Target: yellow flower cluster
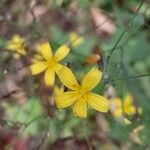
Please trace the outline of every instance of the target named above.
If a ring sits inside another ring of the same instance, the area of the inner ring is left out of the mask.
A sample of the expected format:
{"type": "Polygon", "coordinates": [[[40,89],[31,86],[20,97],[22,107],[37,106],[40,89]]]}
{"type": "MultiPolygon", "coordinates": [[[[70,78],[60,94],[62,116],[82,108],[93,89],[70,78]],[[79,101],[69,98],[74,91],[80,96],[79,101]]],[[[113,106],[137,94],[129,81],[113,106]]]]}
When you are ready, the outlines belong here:
{"type": "Polygon", "coordinates": [[[19,35],[15,34],[7,44],[7,47],[6,48],[11,51],[15,52],[21,55],[25,55],[26,54],[26,50],[24,46],[25,42],[25,40],[19,35]]]}
{"type": "MultiPolygon", "coordinates": [[[[95,67],[90,70],[85,76],[80,85],[78,82],[72,71],[67,67],[60,62],[69,54],[70,50],[70,49],[67,45],[63,45],[59,47],[55,53],[52,52],[52,50],[51,46],[48,41],[43,43],[37,46],[38,54],[34,57],[33,61],[32,59],[33,64],[29,67],[32,75],[36,75],[41,73],[44,72],[44,80],[46,85],[49,86],[54,87],[56,75],[57,75],[60,80],[69,90],[65,92],[64,91],[63,89],[55,88],[55,92],[54,96],[57,108],[65,108],[72,105],[73,107],[73,111],[74,115],[79,117],[86,118],[87,116],[87,110],[88,106],[89,106],[100,112],[108,112],[110,105],[109,101],[105,98],[97,94],[90,92],[100,81],[102,77],[102,72],[98,69],[95,67]]],[[[27,54],[26,53],[24,46],[24,39],[17,35],[16,35],[12,37],[12,38],[8,43],[8,44],[7,48],[23,55],[27,54]]],[[[76,33],[72,32],[69,35],[70,41],[74,47],[78,46],[79,45],[83,42],[83,38],[79,38],[79,37],[76,33]]]]}
{"type": "Polygon", "coordinates": [[[111,100],[112,107],[110,108],[112,108],[111,111],[114,116],[114,117],[118,118],[122,118],[123,119],[125,124],[129,124],[132,122],[129,120],[125,117],[124,118],[124,114],[127,114],[129,116],[135,115],[138,110],[139,114],[141,111],[141,109],[140,108],[136,108],[133,103],[133,98],[129,93],[128,96],[127,94],[123,100],[120,99],[122,98],[116,97],[112,99],[111,100]]]}
{"type": "Polygon", "coordinates": [[[31,73],[34,75],[41,73],[45,71],[44,79],[46,84],[50,86],[54,86],[55,79],[55,75],[56,73],[62,83],[72,91],[63,92],[65,91],[57,89],[56,88],[55,101],[58,108],[65,108],[69,106],[73,105],[73,113],[77,116],[84,118],[88,117],[87,116],[87,107],[88,105],[92,107],[96,110],[102,112],[108,112],[110,106],[109,101],[105,98],[99,95],[90,92],[90,90],[94,88],[99,82],[101,80],[102,74],[97,68],[93,68],[83,79],[83,80],[80,86],[71,70],[67,67],[60,63],[60,61],[66,57],[70,51],[70,48],[65,45],[63,45],[59,48],[58,49],[54,55],[52,51],[50,44],[47,42],[38,46],[39,52],[41,52],[42,59],[37,59],[34,64],[33,63],[30,67],[31,73]]]}
{"type": "Polygon", "coordinates": [[[74,48],[75,47],[76,47],[80,45],[84,42],[84,38],[79,36],[78,35],[76,32],[70,32],[69,35],[69,40],[74,48]]]}

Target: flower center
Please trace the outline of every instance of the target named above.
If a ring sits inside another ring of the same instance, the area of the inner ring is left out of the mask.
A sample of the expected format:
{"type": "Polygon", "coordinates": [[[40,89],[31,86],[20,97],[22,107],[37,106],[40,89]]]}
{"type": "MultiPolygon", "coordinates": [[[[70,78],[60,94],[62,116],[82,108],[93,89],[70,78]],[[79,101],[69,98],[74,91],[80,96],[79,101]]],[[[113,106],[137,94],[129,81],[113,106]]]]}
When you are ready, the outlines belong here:
{"type": "Polygon", "coordinates": [[[53,59],[51,59],[47,61],[48,68],[55,69],[56,63],[57,62],[53,59]]]}
{"type": "Polygon", "coordinates": [[[88,91],[85,90],[81,88],[79,91],[78,91],[80,96],[84,98],[86,97],[88,91]]]}
{"type": "Polygon", "coordinates": [[[17,42],[13,42],[14,47],[16,47],[16,49],[21,49],[23,47],[23,43],[17,42]]]}

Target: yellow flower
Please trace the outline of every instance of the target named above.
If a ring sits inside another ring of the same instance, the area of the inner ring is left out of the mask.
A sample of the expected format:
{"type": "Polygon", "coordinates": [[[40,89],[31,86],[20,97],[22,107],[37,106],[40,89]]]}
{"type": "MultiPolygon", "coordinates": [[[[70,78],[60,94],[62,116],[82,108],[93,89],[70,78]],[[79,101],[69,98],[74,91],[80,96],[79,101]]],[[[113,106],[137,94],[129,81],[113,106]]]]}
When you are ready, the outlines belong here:
{"type": "Polygon", "coordinates": [[[126,95],[123,103],[123,109],[124,113],[129,114],[127,115],[132,115],[136,113],[136,108],[133,104],[133,97],[131,95],[127,95],[127,97],[126,95]]]}
{"type": "Polygon", "coordinates": [[[32,63],[36,63],[43,60],[43,58],[40,54],[39,52],[39,54],[35,54],[32,59],[32,61],[31,59],[32,63]]]}
{"type": "Polygon", "coordinates": [[[131,121],[127,119],[127,118],[123,116],[124,113],[131,116],[137,113],[135,112],[138,111],[140,113],[142,112],[141,108],[137,108],[137,110],[136,109],[136,108],[133,103],[133,97],[130,95],[126,95],[124,99],[123,98],[123,102],[120,98],[117,97],[111,100],[112,106],[111,108],[113,109],[111,111],[113,115],[117,118],[122,118],[125,124],[131,124],[131,121]]]}
{"type": "Polygon", "coordinates": [[[134,105],[133,104],[133,99],[131,95],[127,95],[127,97],[126,95],[123,101],[119,98],[117,97],[111,100],[113,108],[112,112],[114,116],[119,117],[123,115],[123,113],[126,113],[128,115],[132,115],[136,113],[136,109],[134,105]]]}
{"type": "Polygon", "coordinates": [[[54,96],[56,96],[56,97],[62,94],[63,92],[64,94],[64,86],[58,87],[59,86],[55,86],[54,89],[54,96]]]}
{"type": "Polygon", "coordinates": [[[55,73],[58,74],[58,70],[63,67],[63,65],[59,63],[59,62],[67,56],[70,51],[69,47],[65,46],[67,45],[61,45],[63,46],[59,47],[55,54],[53,55],[51,47],[49,43],[47,42],[38,45],[38,51],[40,51],[42,58],[38,56],[37,58],[32,61],[34,62],[30,67],[30,68],[32,75],[36,75],[41,73],[45,71],[44,80],[47,86],[53,86],[55,81],[55,73]]]}
{"type": "Polygon", "coordinates": [[[79,84],[71,70],[66,67],[63,67],[63,68],[59,70],[59,78],[62,83],[72,91],[70,91],[64,92],[56,97],[57,104],[56,102],[56,104],[58,108],[65,108],[69,106],[73,105],[73,112],[75,116],[80,116],[78,117],[86,118],[87,116],[87,105],[91,106],[91,107],[100,112],[108,112],[110,104],[108,100],[105,98],[97,94],[90,92],[99,82],[101,80],[102,74],[99,70],[95,68],[91,69],[83,79],[80,86],[79,84]]]}
{"type": "Polygon", "coordinates": [[[64,93],[64,86],[58,87],[59,86],[55,86],[54,89],[54,99],[57,106],[57,97],[64,93]]]}
{"type": "Polygon", "coordinates": [[[126,118],[124,117],[123,116],[123,120],[126,125],[130,125],[132,122],[126,118]]]}
{"type": "Polygon", "coordinates": [[[7,49],[8,49],[17,53],[21,55],[25,55],[26,54],[26,50],[24,46],[25,41],[21,36],[16,34],[17,35],[14,35],[8,43],[7,45],[7,49]]]}
{"type": "Polygon", "coordinates": [[[119,117],[122,116],[123,113],[122,108],[122,102],[120,98],[117,97],[111,100],[112,105],[111,109],[112,107],[111,111],[112,113],[115,117],[119,117]]]}
{"type": "Polygon", "coordinates": [[[73,47],[76,47],[83,43],[84,41],[83,37],[81,37],[75,32],[70,32],[69,35],[69,39],[73,47]]]}

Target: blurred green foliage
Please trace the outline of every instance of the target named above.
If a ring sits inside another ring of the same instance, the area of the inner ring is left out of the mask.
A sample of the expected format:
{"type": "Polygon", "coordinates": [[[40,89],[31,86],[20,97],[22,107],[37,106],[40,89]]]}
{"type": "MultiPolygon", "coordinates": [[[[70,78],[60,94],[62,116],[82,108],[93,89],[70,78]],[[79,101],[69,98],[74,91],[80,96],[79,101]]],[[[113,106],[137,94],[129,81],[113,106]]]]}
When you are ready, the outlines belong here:
{"type": "MultiPolygon", "coordinates": [[[[121,97],[127,93],[132,93],[135,99],[135,103],[141,108],[143,112],[139,118],[134,120],[131,125],[125,125],[117,121],[111,114],[107,114],[105,117],[109,127],[107,134],[108,138],[112,141],[116,141],[122,143],[129,143],[133,149],[140,149],[150,147],[149,139],[150,137],[150,116],[149,118],[150,110],[149,108],[150,104],[150,77],[137,78],[133,79],[119,81],[115,82],[110,79],[117,79],[121,77],[129,77],[135,75],[139,75],[149,73],[150,69],[150,42],[148,38],[148,34],[150,29],[144,30],[143,28],[145,21],[143,16],[140,12],[136,17],[134,21],[131,25],[129,30],[121,40],[119,44],[119,48],[116,48],[110,60],[108,67],[108,78],[110,82],[105,84],[104,80],[94,89],[96,93],[103,94],[103,93],[108,85],[112,85],[116,90],[116,95],[121,97]],[[129,136],[133,129],[141,125],[144,125],[144,129],[140,132],[139,137],[144,145],[136,144],[130,140],[129,136]]],[[[21,130],[22,135],[28,136],[31,135],[35,135],[43,132],[47,129],[51,134],[50,141],[52,144],[58,138],[63,138],[71,136],[76,136],[80,138],[86,138],[90,136],[93,131],[97,129],[97,124],[92,120],[97,112],[89,109],[89,117],[85,120],[77,118],[72,115],[71,109],[64,110],[62,109],[57,111],[53,117],[44,117],[44,108],[40,102],[42,98],[38,97],[30,97],[26,104],[23,106],[13,105],[10,103],[6,108],[6,118],[13,121],[18,122],[22,122],[28,125],[22,127],[21,130]],[[42,117],[38,117],[42,114],[42,117]]],[[[107,11],[112,11],[113,15],[117,18],[115,24],[117,29],[116,31],[109,40],[101,39],[95,35],[93,36],[86,34],[81,35],[86,39],[80,46],[73,48],[71,52],[64,62],[69,62],[70,65],[73,71],[79,76],[79,81],[83,76],[83,74],[93,65],[85,65],[84,63],[87,58],[91,53],[91,49],[95,46],[93,45],[100,43],[98,46],[100,47],[105,60],[107,55],[110,50],[114,45],[122,32],[126,27],[124,21],[130,20],[133,15],[128,9],[139,5],[139,1],[135,0],[130,1],[126,1],[121,9],[114,1],[107,0],[93,0],[78,0],[77,2],[79,6],[83,9],[95,4],[97,6],[102,8],[107,11]]],[[[54,51],[61,45],[69,42],[68,33],[64,32],[60,27],[56,26],[52,26],[48,31],[51,35],[49,40],[51,44],[54,51]]],[[[71,1],[65,0],[57,0],[53,1],[57,7],[61,9],[68,6],[71,1]]],[[[5,47],[6,38],[0,38],[0,47],[5,47]]],[[[4,55],[0,57],[0,62],[6,61],[4,55]]],[[[144,3],[144,7],[141,12],[148,6],[144,3]]],[[[0,4],[5,2],[4,0],[0,2],[0,4]]]]}

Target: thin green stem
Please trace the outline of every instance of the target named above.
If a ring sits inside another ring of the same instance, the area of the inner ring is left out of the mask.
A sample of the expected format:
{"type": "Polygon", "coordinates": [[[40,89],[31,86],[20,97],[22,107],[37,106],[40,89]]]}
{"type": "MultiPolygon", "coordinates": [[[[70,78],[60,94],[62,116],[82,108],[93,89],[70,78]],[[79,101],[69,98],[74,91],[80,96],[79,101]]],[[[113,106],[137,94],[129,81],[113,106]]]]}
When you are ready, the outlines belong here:
{"type": "Polygon", "coordinates": [[[142,0],[135,14],[131,19],[129,22],[128,27],[127,25],[127,29],[126,27],[125,29],[121,34],[113,47],[107,56],[106,59],[104,66],[105,66],[104,69],[104,74],[107,72],[107,68],[111,57],[117,47],[121,40],[128,31],[129,30],[131,25],[138,14],[139,11],[144,3],[144,1],[142,0]]]}
{"type": "Polygon", "coordinates": [[[117,78],[108,80],[105,80],[104,83],[113,82],[119,81],[122,80],[127,80],[141,78],[146,77],[150,77],[150,74],[140,74],[142,75],[137,75],[124,77],[117,78]]]}

